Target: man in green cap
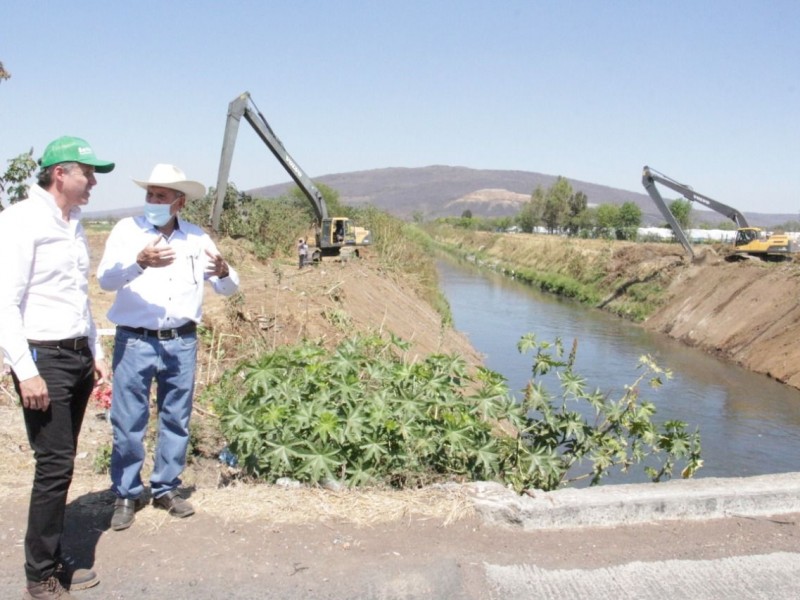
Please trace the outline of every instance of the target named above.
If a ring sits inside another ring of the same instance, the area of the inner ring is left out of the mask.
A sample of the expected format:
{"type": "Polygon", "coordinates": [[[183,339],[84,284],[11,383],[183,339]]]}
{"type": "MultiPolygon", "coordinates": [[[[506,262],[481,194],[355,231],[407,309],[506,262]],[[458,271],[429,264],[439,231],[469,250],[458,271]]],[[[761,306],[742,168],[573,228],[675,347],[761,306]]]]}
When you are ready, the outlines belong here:
{"type": "Polygon", "coordinates": [[[88,294],[89,266],[88,244],[80,219],[80,207],[87,204],[98,173],[110,173],[115,163],[99,160],[84,139],[66,136],[49,143],[41,160],[37,184],[32,185],[27,198],[0,212],[0,254],[4,262],[4,277],[0,292],[0,343],[5,361],[10,365],[15,387],[21,401],[28,438],[36,460],[25,541],[25,568],[27,583],[24,599],[71,599],[66,589],[85,589],[100,582],[93,570],[78,567],[63,553],[62,542],[67,495],[71,483],[80,428],[97,373],[100,382],[109,375],[91,313],[88,294]]]}

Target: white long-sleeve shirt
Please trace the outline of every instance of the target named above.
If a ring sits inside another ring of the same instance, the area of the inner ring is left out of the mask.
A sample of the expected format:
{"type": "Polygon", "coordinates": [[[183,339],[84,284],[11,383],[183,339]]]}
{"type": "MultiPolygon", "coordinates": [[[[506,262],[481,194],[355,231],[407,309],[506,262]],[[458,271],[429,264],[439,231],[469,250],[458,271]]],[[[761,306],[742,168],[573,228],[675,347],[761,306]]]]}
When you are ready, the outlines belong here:
{"type": "Polygon", "coordinates": [[[162,239],[158,244],[169,244],[177,254],[174,262],[167,266],[142,269],[136,261],[138,253],[162,234],[142,216],[119,220],[109,235],[98,270],[98,280],[102,289],[116,292],[115,300],[108,314],[109,320],[118,325],[156,330],[176,328],[191,321],[197,323],[201,322],[204,281],[208,280],[215,292],[227,296],[236,292],[239,285],[239,276],[230,266],[228,278],[207,277],[205,271],[209,261],[206,250],[215,255],[219,253],[211,238],[200,227],[178,218],[178,226],[168,239],[162,239]]]}
{"type": "Polygon", "coordinates": [[[54,197],[38,185],[32,185],[27,199],[17,203],[0,212],[0,256],[3,262],[3,281],[0,287],[0,343],[5,359],[21,381],[38,375],[38,371],[28,346],[27,339],[52,341],[87,336],[96,359],[103,358],[103,351],[97,340],[89,302],[88,283],[90,265],[87,239],[80,221],[80,209],[76,207],[71,211],[69,220],[65,221],[54,197]]]}

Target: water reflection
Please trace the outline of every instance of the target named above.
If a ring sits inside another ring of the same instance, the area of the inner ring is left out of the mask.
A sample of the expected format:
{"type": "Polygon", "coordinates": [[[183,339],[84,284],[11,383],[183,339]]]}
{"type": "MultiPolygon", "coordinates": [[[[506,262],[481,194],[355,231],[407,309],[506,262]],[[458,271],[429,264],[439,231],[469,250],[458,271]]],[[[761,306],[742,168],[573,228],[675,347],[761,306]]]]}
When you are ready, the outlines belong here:
{"type": "MultiPolygon", "coordinates": [[[[579,340],[575,371],[587,379],[590,388],[598,388],[617,398],[638,376],[637,364],[640,356],[650,354],[661,367],[673,370],[673,378],[657,391],[644,390],[641,395],[656,404],[659,420],[678,419],[700,429],[705,465],[697,477],[723,476],[727,477],[796,471],[800,462],[800,392],[761,375],[754,374],[663,336],[649,333],[642,328],[609,315],[541,292],[500,275],[479,270],[468,264],[442,259],[439,264],[440,284],[451,306],[455,327],[467,335],[477,350],[484,354],[487,367],[505,376],[511,390],[520,395],[531,375],[532,354],[520,355],[516,345],[523,333],[534,333],[539,340],[552,341],[560,336],[568,351],[573,339],[579,340]]],[[[557,386],[548,384],[550,390],[557,393],[557,386]]]]}

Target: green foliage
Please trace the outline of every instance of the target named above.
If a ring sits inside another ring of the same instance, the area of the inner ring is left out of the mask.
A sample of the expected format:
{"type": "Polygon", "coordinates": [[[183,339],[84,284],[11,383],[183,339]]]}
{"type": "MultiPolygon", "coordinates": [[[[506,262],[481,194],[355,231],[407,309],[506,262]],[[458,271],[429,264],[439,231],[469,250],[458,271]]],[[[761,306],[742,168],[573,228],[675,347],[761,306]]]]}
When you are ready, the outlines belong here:
{"type": "Polygon", "coordinates": [[[587,196],[582,192],[578,192],[571,195],[568,201],[568,212],[565,227],[570,235],[576,235],[583,229],[587,228],[591,223],[589,219],[588,202],[587,196]]]}
{"type": "Polygon", "coordinates": [[[542,221],[549,232],[556,232],[565,226],[569,209],[569,203],[573,193],[573,189],[567,179],[559,176],[554,184],[547,191],[545,195],[544,204],[542,215],[542,221]]]}
{"type": "Polygon", "coordinates": [[[541,272],[531,269],[519,268],[514,270],[514,277],[520,281],[535,286],[544,291],[566,297],[572,298],[586,304],[596,304],[600,298],[598,292],[590,285],[585,285],[571,275],[548,272],[541,272]]]}
{"type": "Polygon", "coordinates": [[[605,238],[611,238],[615,230],[616,224],[619,220],[619,207],[612,204],[602,204],[597,207],[596,216],[596,224],[600,235],[605,238]]]}
{"type": "MultiPolygon", "coordinates": [[[[0,178],[0,193],[6,195],[9,203],[14,203],[26,197],[29,187],[26,182],[31,177],[37,166],[36,161],[32,158],[33,150],[31,147],[31,150],[16,157],[8,160],[9,166],[4,174],[0,178]]],[[[2,210],[2,205],[0,205],[0,210],[2,210]]]]}
{"type": "Polygon", "coordinates": [[[526,233],[532,233],[534,229],[541,221],[544,210],[545,192],[540,186],[538,186],[532,193],[531,200],[522,207],[517,217],[517,223],[521,230],[526,233]]]}
{"type": "Polygon", "coordinates": [[[670,422],[660,427],[653,423],[654,405],[638,401],[639,387],[647,377],[656,386],[666,375],[648,357],[641,360],[643,372],[619,400],[613,400],[597,391],[587,392],[585,381],[571,370],[575,352],[565,361],[561,343],[540,343],[530,334],[519,341],[520,352],[534,351],[533,378],[521,403],[512,398],[501,375],[480,367],[470,374],[461,357],[435,354],[413,364],[405,358],[408,344],[399,339],[384,340],[374,335],[348,339],[331,352],[311,343],[282,348],[238,367],[205,392],[212,397],[231,451],[236,455],[245,472],[271,482],[285,476],[312,483],[334,478],[351,486],[381,484],[405,488],[443,480],[494,480],[509,484],[519,491],[529,488],[552,490],[574,479],[590,477],[594,485],[613,469],[627,470],[640,463],[653,482],[670,477],[678,462],[684,463],[683,476],[690,476],[701,466],[699,434],[686,434],[684,423],[670,422]],[[537,379],[554,372],[562,388],[558,398],[551,397],[537,379]],[[580,407],[591,416],[581,417],[580,407]]]}
{"type": "Polygon", "coordinates": [[[691,223],[692,205],[691,201],[684,199],[676,199],[669,204],[669,209],[682,229],[685,230],[691,228],[691,223]]]}
{"type": "MultiPolygon", "coordinates": [[[[296,239],[307,237],[316,220],[311,203],[295,185],[286,195],[275,199],[254,198],[243,192],[239,192],[233,184],[228,184],[220,218],[219,234],[248,240],[255,255],[261,260],[294,255],[296,239]]],[[[438,288],[438,277],[430,249],[430,239],[417,228],[371,206],[356,208],[342,205],[337,191],[323,184],[316,184],[327,205],[329,216],[348,217],[355,223],[372,231],[373,246],[366,252],[374,259],[379,260],[383,268],[412,275],[416,280],[421,297],[430,303],[442,316],[444,325],[451,321],[449,306],[438,288]]],[[[201,225],[210,226],[210,214],[216,192],[213,188],[205,198],[188,204],[184,209],[184,218],[201,225]]]]}
{"type": "Polygon", "coordinates": [[[616,238],[622,240],[636,240],[637,230],[641,224],[642,216],[642,212],[639,206],[632,202],[625,202],[619,208],[615,225],[616,238]]]}
{"type": "Polygon", "coordinates": [[[98,447],[93,459],[92,468],[93,472],[97,474],[105,474],[109,472],[111,459],[112,449],[111,443],[104,443],[98,447]]]}
{"type": "MultiPolygon", "coordinates": [[[[220,217],[219,234],[237,239],[245,238],[252,243],[252,250],[259,259],[288,255],[294,252],[295,243],[298,237],[306,237],[307,232],[313,221],[313,216],[309,215],[309,204],[307,200],[301,200],[291,194],[275,199],[254,198],[243,192],[239,192],[234,185],[228,184],[220,217]]],[[[183,217],[200,225],[210,226],[211,210],[216,193],[213,189],[204,198],[187,204],[183,211],[183,217]]]]}

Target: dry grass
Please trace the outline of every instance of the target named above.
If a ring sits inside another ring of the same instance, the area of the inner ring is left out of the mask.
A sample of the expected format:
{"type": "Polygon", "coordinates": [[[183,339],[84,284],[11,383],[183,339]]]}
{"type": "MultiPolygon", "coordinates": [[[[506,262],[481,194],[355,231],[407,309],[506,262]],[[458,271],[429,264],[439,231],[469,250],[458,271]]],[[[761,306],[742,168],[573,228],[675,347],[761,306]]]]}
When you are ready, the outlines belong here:
{"type": "MultiPolygon", "coordinates": [[[[474,516],[473,505],[467,487],[455,484],[401,491],[378,489],[354,490],[334,490],[306,487],[287,487],[231,480],[232,471],[220,463],[206,460],[191,463],[184,474],[184,485],[198,511],[230,522],[263,522],[279,524],[346,523],[362,527],[402,520],[434,519],[445,525],[474,516]]],[[[24,500],[28,497],[33,474],[34,462],[26,437],[20,406],[6,400],[0,400],[0,449],[3,459],[3,468],[0,472],[0,500],[24,500]]],[[[90,411],[87,415],[81,437],[74,480],[70,492],[70,501],[76,501],[81,508],[95,512],[109,511],[113,500],[107,475],[97,475],[91,470],[95,454],[102,444],[110,442],[110,427],[90,411]]],[[[144,510],[136,518],[146,527],[158,528],[169,518],[164,511],[144,510]]],[[[147,478],[148,465],[144,466],[143,478],[147,478]]]]}

